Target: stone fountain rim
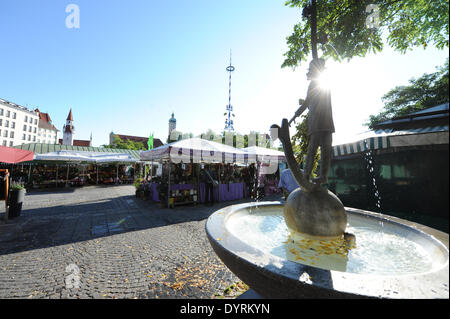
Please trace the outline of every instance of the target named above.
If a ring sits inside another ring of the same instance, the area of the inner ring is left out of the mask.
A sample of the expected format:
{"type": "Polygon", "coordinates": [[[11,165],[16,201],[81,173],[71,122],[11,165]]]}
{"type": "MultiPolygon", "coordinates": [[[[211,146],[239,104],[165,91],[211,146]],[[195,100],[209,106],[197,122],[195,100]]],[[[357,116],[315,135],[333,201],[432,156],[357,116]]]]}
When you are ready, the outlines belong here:
{"type": "MultiPolygon", "coordinates": [[[[275,201],[273,202],[248,203],[234,205],[223,208],[213,213],[208,219],[206,225],[206,232],[211,245],[221,259],[224,253],[232,257],[231,260],[245,267],[250,265],[255,268],[272,277],[290,281],[295,285],[314,287],[314,290],[327,290],[326,295],[333,291],[332,295],[342,295],[358,297],[391,298],[449,298],[448,284],[449,272],[449,235],[445,233],[423,225],[395,217],[380,214],[355,208],[345,207],[346,212],[370,218],[381,219],[416,232],[439,245],[446,251],[447,259],[444,265],[438,269],[425,272],[400,275],[386,275],[351,273],[334,270],[326,270],[289,261],[262,251],[243,242],[225,228],[226,221],[231,215],[243,209],[264,206],[282,206],[283,202],[275,201]],[[326,280],[309,281],[305,276],[302,280],[302,273],[312,272],[316,275],[324,274],[331,279],[332,285],[326,280]]],[[[266,295],[260,289],[259,293],[266,295]]]]}

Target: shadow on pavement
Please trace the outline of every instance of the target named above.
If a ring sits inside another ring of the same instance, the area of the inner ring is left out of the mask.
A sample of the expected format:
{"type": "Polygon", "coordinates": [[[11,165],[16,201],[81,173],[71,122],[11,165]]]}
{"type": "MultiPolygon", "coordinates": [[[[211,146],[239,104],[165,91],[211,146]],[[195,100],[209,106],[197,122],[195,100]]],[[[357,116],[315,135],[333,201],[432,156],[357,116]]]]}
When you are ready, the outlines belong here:
{"type": "Polygon", "coordinates": [[[100,238],[128,232],[137,231],[158,227],[162,227],[174,224],[196,222],[205,220],[215,211],[227,206],[252,201],[248,199],[217,203],[213,206],[197,205],[181,206],[170,209],[161,207],[155,203],[138,199],[133,195],[111,196],[105,187],[92,187],[83,191],[90,193],[90,197],[83,199],[77,192],[66,190],[54,192],[34,192],[27,195],[27,205],[23,210],[21,216],[10,221],[6,224],[0,223],[0,255],[15,253],[24,251],[51,247],[100,238]],[[33,208],[26,208],[33,205],[34,195],[42,195],[35,201],[43,207],[33,208]],[[100,193],[97,199],[92,192],[96,190],[100,193]],[[58,201],[75,201],[58,205],[58,201]],[[46,198],[51,196],[55,196],[50,200],[46,198]]]}

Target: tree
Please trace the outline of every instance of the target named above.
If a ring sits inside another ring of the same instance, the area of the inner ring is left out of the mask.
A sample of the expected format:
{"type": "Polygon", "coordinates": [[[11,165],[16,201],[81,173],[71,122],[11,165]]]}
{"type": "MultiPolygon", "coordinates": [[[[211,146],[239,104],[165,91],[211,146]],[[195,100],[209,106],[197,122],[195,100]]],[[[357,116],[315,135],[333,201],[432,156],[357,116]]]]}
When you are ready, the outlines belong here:
{"type": "Polygon", "coordinates": [[[174,130],[173,130],[166,140],[166,143],[170,143],[186,139],[193,138],[195,134],[191,133],[184,133],[180,131],[174,130]]]}
{"type": "Polygon", "coordinates": [[[448,102],[449,100],[449,60],[447,59],[444,65],[437,68],[437,72],[428,74],[426,73],[417,79],[410,79],[408,86],[397,86],[391,90],[382,97],[384,104],[384,108],[379,114],[369,116],[369,121],[364,124],[373,130],[374,124],[396,117],[405,115],[448,102]]]}
{"type": "Polygon", "coordinates": [[[306,0],[287,0],[285,4],[290,7],[303,8],[303,19],[294,26],[294,32],[287,38],[288,50],[284,55],[285,59],[281,67],[295,67],[307,59],[310,52],[315,50],[314,45],[317,41],[323,58],[331,58],[335,60],[350,59],[355,56],[364,56],[370,52],[381,52],[384,46],[383,35],[387,35],[386,42],[394,49],[403,53],[415,47],[425,47],[433,43],[439,50],[449,46],[449,4],[448,0],[430,1],[426,0],[310,0],[311,4],[306,0]],[[314,11],[317,11],[317,19],[314,19],[314,11]]]}
{"type": "Polygon", "coordinates": [[[103,147],[108,148],[121,149],[142,150],[146,150],[146,148],[142,142],[137,142],[129,140],[123,140],[116,135],[114,135],[113,142],[109,145],[103,145],[103,147]]]}
{"type": "Polygon", "coordinates": [[[222,139],[222,135],[217,134],[217,133],[210,129],[209,129],[204,133],[201,134],[197,137],[207,140],[214,141],[220,143],[221,143],[222,139]]]}
{"type": "MultiPolygon", "coordinates": [[[[304,165],[309,143],[310,138],[307,133],[308,131],[308,119],[307,115],[302,115],[301,118],[302,119],[296,126],[296,133],[291,137],[291,141],[294,155],[296,160],[301,166],[304,165]]],[[[318,166],[320,158],[320,154],[319,149],[314,158],[314,163],[312,173],[312,177],[317,177],[315,172],[318,166]]]]}

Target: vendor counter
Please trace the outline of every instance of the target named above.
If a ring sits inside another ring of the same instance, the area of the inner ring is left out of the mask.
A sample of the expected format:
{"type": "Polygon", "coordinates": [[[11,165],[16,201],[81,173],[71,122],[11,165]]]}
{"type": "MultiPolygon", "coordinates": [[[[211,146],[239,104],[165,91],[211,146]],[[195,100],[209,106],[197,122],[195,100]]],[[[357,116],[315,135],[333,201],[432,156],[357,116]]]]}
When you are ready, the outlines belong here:
{"type": "MultiPolygon", "coordinates": [[[[220,184],[214,188],[214,200],[217,202],[236,200],[244,198],[245,194],[245,183],[229,183],[227,184],[220,184]]],[[[171,191],[183,191],[187,190],[196,189],[197,186],[192,184],[171,184],[170,187],[171,191]]],[[[150,187],[151,192],[150,197],[154,202],[160,202],[158,191],[158,183],[152,183],[150,187]]],[[[200,193],[200,202],[203,203],[205,202],[205,183],[200,183],[199,191],[200,193]]]]}

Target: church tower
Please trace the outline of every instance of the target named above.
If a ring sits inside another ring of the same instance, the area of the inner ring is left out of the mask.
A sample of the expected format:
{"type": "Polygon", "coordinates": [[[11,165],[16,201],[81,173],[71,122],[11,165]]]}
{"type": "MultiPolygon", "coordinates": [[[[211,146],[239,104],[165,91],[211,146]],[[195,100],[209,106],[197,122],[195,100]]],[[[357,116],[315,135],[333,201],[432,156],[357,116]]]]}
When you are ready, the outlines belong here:
{"type": "Polygon", "coordinates": [[[172,132],[176,130],[176,119],[174,117],[174,113],[172,113],[172,117],[169,120],[169,140],[171,136],[171,134],[172,132]]]}
{"type": "Polygon", "coordinates": [[[73,137],[75,130],[74,126],[73,125],[73,118],[72,111],[71,108],[68,116],[66,120],[66,124],[63,127],[63,139],[62,144],[65,145],[73,145],[73,137]]]}

